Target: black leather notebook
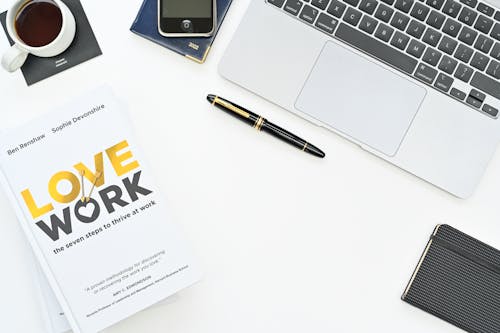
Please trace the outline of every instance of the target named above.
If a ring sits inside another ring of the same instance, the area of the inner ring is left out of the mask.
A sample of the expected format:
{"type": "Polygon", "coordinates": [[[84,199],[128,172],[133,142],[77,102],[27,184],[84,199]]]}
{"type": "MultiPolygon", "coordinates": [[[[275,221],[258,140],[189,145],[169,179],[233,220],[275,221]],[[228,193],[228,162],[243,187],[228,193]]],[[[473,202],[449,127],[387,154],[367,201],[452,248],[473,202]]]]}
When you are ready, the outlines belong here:
{"type": "Polygon", "coordinates": [[[402,297],[404,301],[440,318],[470,333],[500,333],[500,251],[477,240],[447,225],[438,225],[435,230],[402,297]]]}

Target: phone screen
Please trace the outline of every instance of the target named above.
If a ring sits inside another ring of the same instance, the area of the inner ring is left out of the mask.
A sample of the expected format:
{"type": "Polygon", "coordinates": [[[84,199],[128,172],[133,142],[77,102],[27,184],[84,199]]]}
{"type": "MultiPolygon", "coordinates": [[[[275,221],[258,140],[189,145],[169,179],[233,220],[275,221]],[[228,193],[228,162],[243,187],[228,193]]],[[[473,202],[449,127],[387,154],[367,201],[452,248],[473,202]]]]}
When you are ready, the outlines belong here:
{"type": "Polygon", "coordinates": [[[163,11],[162,16],[168,18],[208,18],[212,16],[212,0],[162,0],[162,5],[163,11]]]}

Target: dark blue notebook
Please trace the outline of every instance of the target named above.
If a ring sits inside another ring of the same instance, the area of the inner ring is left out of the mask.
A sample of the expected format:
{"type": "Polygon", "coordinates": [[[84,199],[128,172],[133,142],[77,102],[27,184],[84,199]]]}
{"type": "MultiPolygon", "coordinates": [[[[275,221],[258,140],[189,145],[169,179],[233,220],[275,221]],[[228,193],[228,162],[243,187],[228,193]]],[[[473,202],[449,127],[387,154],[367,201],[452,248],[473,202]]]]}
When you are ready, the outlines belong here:
{"type": "Polygon", "coordinates": [[[231,4],[232,0],[217,0],[217,26],[212,37],[168,38],[161,35],[158,30],[158,16],[157,12],[158,4],[158,0],[144,0],[140,10],[131,28],[131,31],[162,46],[172,50],[186,57],[199,63],[203,63],[206,59],[215,38],[218,32],[228,10],[231,4]]]}

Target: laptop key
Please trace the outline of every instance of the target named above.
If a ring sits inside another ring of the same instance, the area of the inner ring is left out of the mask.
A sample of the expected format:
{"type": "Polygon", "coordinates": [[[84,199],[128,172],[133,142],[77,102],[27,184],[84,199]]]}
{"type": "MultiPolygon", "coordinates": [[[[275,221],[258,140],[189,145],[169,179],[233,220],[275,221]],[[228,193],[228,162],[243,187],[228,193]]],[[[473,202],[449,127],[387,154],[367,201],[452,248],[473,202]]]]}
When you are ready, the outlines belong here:
{"type": "Polygon", "coordinates": [[[440,10],[443,4],[444,4],[444,0],[427,0],[426,3],[428,5],[438,10],[440,10]]]}
{"type": "Polygon", "coordinates": [[[486,99],[486,95],[485,94],[474,89],[472,89],[469,95],[469,96],[473,97],[478,100],[482,102],[486,99]]]}
{"type": "Polygon", "coordinates": [[[438,74],[435,84],[433,85],[440,90],[447,92],[449,91],[454,81],[455,80],[451,77],[445,74],[441,73],[438,74]]]}
{"type": "Polygon", "coordinates": [[[328,15],[324,13],[321,13],[317,21],[316,22],[315,26],[324,31],[332,35],[338,22],[337,20],[328,15]]]}
{"type": "Polygon", "coordinates": [[[462,91],[458,89],[454,88],[452,88],[450,92],[451,95],[456,98],[463,101],[466,97],[467,95],[462,91]]]}
{"type": "Polygon", "coordinates": [[[472,45],[474,42],[478,34],[477,32],[465,26],[461,31],[458,38],[459,38],[459,40],[467,44],[468,45],[472,45]]]}
{"type": "Polygon", "coordinates": [[[355,7],[357,7],[358,3],[359,5],[359,0],[342,0],[345,2],[355,7]]]}
{"type": "Polygon", "coordinates": [[[311,4],[316,7],[322,10],[325,10],[330,0],[311,0],[311,4]]]}
{"type": "Polygon", "coordinates": [[[465,63],[468,63],[474,53],[474,50],[468,47],[463,44],[460,44],[457,49],[454,55],[455,58],[465,63]]]}
{"type": "Polygon", "coordinates": [[[371,15],[375,10],[375,9],[378,4],[379,3],[375,0],[362,0],[359,6],[359,9],[371,15]]]}
{"type": "Polygon", "coordinates": [[[444,27],[443,28],[443,32],[453,37],[455,37],[457,36],[462,25],[458,22],[450,18],[448,18],[445,23],[444,27]]]}
{"type": "Polygon", "coordinates": [[[474,11],[471,9],[467,7],[463,7],[463,8],[458,18],[459,21],[470,26],[473,24],[478,14],[474,11]]]}
{"type": "Polygon", "coordinates": [[[498,99],[500,99],[500,82],[497,81],[479,72],[475,72],[470,84],[477,89],[478,89],[485,92],[490,95],[498,99]]]}
{"type": "Polygon", "coordinates": [[[420,3],[416,3],[411,11],[410,15],[416,18],[421,21],[424,21],[426,18],[430,10],[429,7],[426,6],[420,3]]]}
{"type": "Polygon", "coordinates": [[[403,12],[408,13],[410,10],[414,2],[414,0],[396,0],[395,5],[395,7],[403,12]]]}
{"type": "Polygon", "coordinates": [[[285,5],[284,8],[284,10],[293,15],[297,16],[299,13],[302,7],[302,1],[294,0],[288,0],[285,5]]]}
{"type": "Polygon", "coordinates": [[[268,0],[268,3],[272,4],[280,8],[282,7],[285,2],[285,0],[268,0]]]}
{"type": "Polygon", "coordinates": [[[428,84],[432,84],[437,75],[438,71],[437,70],[422,63],[420,64],[419,64],[415,72],[414,76],[424,82],[428,84]]]}
{"type": "Polygon", "coordinates": [[[473,57],[470,63],[471,66],[479,70],[484,71],[489,61],[489,57],[478,52],[476,52],[473,57]]]}
{"type": "Polygon", "coordinates": [[[369,16],[365,15],[364,15],[359,25],[359,28],[369,34],[372,34],[375,30],[376,27],[378,23],[377,20],[376,20],[369,16]]]}
{"type": "Polygon", "coordinates": [[[362,15],[362,13],[361,12],[357,10],[352,8],[348,8],[343,18],[344,21],[354,26],[356,26],[358,23],[362,15]]]}
{"type": "Polygon", "coordinates": [[[406,52],[418,58],[420,58],[424,52],[425,46],[424,44],[414,39],[412,39],[409,44],[408,48],[407,48],[406,52]]]}
{"type": "Polygon", "coordinates": [[[319,10],[307,5],[305,5],[300,14],[299,17],[303,20],[310,24],[313,24],[319,13],[319,10]]]}
{"type": "Polygon", "coordinates": [[[500,40],[500,23],[496,23],[493,28],[491,32],[490,36],[497,40],[500,40]]]}
{"type": "Polygon", "coordinates": [[[422,40],[426,43],[430,45],[435,47],[438,43],[442,35],[441,33],[431,28],[427,28],[426,32],[425,32],[423,37],[422,40]]]}
{"type": "Polygon", "coordinates": [[[487,17],[483,15],[480,15],[476,22],[476,23],[474,26],[474,28],[486,34],[489,32],[493,24],[493,21],[487,17]]]}
{"type": "Polygon", "coordinates": [[[498,60],[500,60],[500,43],[495,43],[495,44],[490,54],[492,57],[498,60]]]}
{"type": "Polygon", "coordinates": [[[497,79],[500,79],[500,63],[494,60],[491,60],[491,61],[486,72],[488,74],[493,77],[497,79]]]}
{"type": "Polygon", "coordinates": [[[444,6],[442,11],[446,14],[454,18],[455,18],[458,16],[459,12],[462,7],[458,2],[451,0],[447,0],[444,6]]]}
{"type": "Polygon", "coordinates": [[[477,5],[477,10],[482,13],[488,16],[493,16],[493,15],[495,12],[494,8],[490,6],[485,4],[486,3],[479,3],[478,7],[477,5]]]}
{"type": "Polygon", "coordinates": [[[478,0],[460,0],[460,2],[472,8],[475,8],[477,6],[478,2],[478,0]]]}
{"type": "Polygon", "coordinates": [[[387,23],[390,19],[391,18],[394,11],[393,9],[389,7],[384,4],[380,4],[380,5],[375,13],[375,17],[387,23]]]}
{"type": "Polygon", "coordinates": [[[494,19],[498,21],[500,21],[500,11],[497,11],[494,16],[494,19]]]}
{"type": "Polygon", "coordinates": [[[390,39],[394,31],[394,29],[382,23],[380,23],[375,33],[375,36],[380,39],[384,41],[384,42],[388,42],[390,39]]]}
{"type": "Polygon", "coordinates": [[[341,40],[351,45],[396,68],[408,74],[412,75],[418,62],[413,57],[409,56],[382,42],[364,34],[342,22],[334,35],[341,40]]]}
{"type": "Polygon", "coordinates": [[[492,116],[493,117],[497,117],[498,115],[498,109],[495,108],[487,104],[485,104],[482,109],[483,111],[484,112],[492,116]]]}
{"type": "Polygon", "coordinates": [[[437,29],[441,29],[446,17],[442,14],[438,12],[433,10],[430,14],[426,22],[428,24],[433,27],[437,29]]]}
{"type": "Polygon", "coordinates": [[[442,51],[446,53],[452,55],[455,50],[457,46],[458,42],[457,41],[452,39],[447,36],[444,36],[441,41],[438,48],[442,51]]]}
{"type": "Polygon", "coordinates": [[[404,31],[409,21],[409,17],[405,15],[398,11],[398,12],[395,13],[392,19],[390,24],[394,27],[402,31],[404,31]]]}
{"type": "Polygon", "coordinates": [[[346,5],[340,1],[334,0],[329,7],[327,11],[330,14],[338,18],[341,18],[346,8],[346,5]]]}
{"type": "Polygon", "coordinates": [[[473,69],[463,64],[459,64],[454,76],[460,80],[467,83],[470,79],[471,78],[474,71],[473,70],[473,69]]]}
{"type": "Polygon", "coordinates": [[[425,25],[415,20],[412,20],[409,25],[406,31],[407,33],[416,38],[419,39],[422,35],[425,29],[425,25]]]}
{"type": "Polygon", "coordinates": [[[455,60],[445,55],[444,55],[438,67],[441,70],[451,75],[455,70],[456,67],[458,63],[459,62],[455,60]]]}
{"type": "Polygon", "coordinates": [[[396,31],[391,41],[391,44],[399,49],[404,51],[409,42],[410,38],[409,36],[398,31],[396,31]]]}
{"type": "Polygon", "coordinates": [[[435,66],[437,65],[442,55],[442,53],[436,50],[431,48],[427,48],[422,58],[422,60],[428,64],[435,66]]]}
{"type": "Polygon", "coordinates": [[[482,104],[482,102],[478,100],[471,96],[468,96],[466,102],[468,104],[476,108],[480,108],[482,104]]]}
{"type": "Polygon", "coordinates": [[[484,53],[488,53],[494,43],[493,40],[485,36],[481,35],[479,35],[474,46],[477,50],[479,50],[484,53]]]}

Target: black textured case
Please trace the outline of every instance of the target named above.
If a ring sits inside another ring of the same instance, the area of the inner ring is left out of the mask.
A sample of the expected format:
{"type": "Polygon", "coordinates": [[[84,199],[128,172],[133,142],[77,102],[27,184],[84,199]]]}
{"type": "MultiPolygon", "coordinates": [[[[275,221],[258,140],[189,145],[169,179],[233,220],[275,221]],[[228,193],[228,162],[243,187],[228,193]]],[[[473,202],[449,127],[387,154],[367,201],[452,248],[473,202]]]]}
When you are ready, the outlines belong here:
{"type": "Polygon", "coordinates": [[[447,225],[438,225],[435,230],[402,297],[404,301],[471,333],[500,333],[500,251],[489,246],[447,225]]]}

